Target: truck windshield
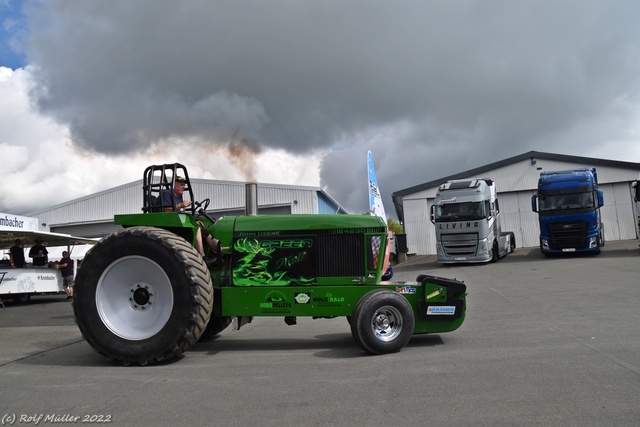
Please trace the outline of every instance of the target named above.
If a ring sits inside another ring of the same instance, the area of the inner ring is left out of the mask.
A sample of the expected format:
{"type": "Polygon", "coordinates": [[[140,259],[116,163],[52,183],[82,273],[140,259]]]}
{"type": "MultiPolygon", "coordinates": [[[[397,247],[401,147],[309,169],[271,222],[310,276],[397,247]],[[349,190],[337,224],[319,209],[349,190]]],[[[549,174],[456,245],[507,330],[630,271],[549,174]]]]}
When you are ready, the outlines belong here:
{"type": "Polygon", "coordinates": [[[435,221],[477,220],[485,218],[483,207],[483,202],[473,202],[451,203],[436,205],[435,212],[435,221]]]}
{"type": "Polygon", "coordinates": [[[593,193],[591,192],[586,193],[563,194],[555,195],[542,195],[539,199],[539,211],[543,212],[548,211],[580,209],[595,208],[593,193]]]}

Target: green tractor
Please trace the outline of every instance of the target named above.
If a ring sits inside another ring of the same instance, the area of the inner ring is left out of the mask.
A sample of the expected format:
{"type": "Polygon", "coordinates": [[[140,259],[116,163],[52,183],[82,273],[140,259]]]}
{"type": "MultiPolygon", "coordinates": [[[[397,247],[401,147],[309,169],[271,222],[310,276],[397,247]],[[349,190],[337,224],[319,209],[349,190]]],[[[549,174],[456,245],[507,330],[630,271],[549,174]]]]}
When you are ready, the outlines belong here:
{"type": "Polygon", "coordinates": [[[459,281],[425,275],[418,276],[415,282],[382,282],[383,260],[388,236],[385,222],[379,217],[360,215],[257,215],[257,191],[254,183],[247,185],[247,215],[214,219],[207,212],[209,200],[193,203],[183,211],[175,209],[188,203],[178,203],[172,190],[177,180],[183,181],[185,200],[195,201],[186,168],[177,163],[151,166],[143,172],[143,213],[114,216],[123,229],[104,237],[87,253],[77,272],[74,308],[76,320],[85,340],[100,354],[119,363],[146,365],[168,360],[180,355],[200,339],[213,337],[232,324],[236,330],[258,316],[282,317],[287,325],[294,325],[298,316],[307,316],[316,319],[344,316],[349,322],[354,340],[366,353],[383,354],[400,351],[414,334],[438,333],[456,330],[464,322],[466,305],[466,285],[459,281]],[[219,242],[218,252],[207,246],[205,257],[197,250],[203,227],[219,242]]]}

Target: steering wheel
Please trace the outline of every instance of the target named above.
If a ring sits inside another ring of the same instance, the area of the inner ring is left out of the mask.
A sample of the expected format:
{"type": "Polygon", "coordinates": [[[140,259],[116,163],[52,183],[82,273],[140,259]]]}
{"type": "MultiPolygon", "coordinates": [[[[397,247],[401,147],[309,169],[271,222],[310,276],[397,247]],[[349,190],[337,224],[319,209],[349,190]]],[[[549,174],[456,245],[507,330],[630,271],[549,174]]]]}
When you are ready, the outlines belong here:
{"type": "Polygon", "coordinates": [[[206,211],[210,203],[210,199],[208,197],[200,202],[197,202],[197,201],[194,203],[196,211],[200,210],[201,209],[205,211],[206,211]]]}
{"type": "Polygon", "coordinates": [[[202,216],[206,217],[210,222],[214,224],[217,222],[215,218],[212,217],[207,214],[206,210],[210,203],[210,199],[206,198],[202,202],[198,202],[194,203],[196,216],[195,214],[196,219],[202,216]]]}

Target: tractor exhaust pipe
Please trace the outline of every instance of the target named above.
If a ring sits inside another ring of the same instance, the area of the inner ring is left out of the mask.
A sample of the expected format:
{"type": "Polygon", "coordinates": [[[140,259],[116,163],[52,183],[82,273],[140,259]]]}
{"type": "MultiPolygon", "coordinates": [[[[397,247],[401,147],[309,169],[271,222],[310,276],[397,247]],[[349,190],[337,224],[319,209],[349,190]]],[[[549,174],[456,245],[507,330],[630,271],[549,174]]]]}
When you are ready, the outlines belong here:
{"type": "Polygon", "coordinates": [[[246,199],[246,215],[251,216],[256,216],[258,213],[258,208],[257,187],[257,183],[247,183],[245,187],[246,199]]]}

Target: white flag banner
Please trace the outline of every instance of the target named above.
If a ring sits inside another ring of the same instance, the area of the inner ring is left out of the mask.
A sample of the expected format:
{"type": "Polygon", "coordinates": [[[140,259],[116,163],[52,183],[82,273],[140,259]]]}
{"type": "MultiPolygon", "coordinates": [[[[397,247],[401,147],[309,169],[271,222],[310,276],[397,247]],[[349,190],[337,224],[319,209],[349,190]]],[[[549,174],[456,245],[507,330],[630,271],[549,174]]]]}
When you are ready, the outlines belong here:
{"type": "MultiPolygon", "coordinates": [[[[381,217],[387,225],[387,220],[383,203],[375,172],[371,151],[368,151],[368,178],[370,215],[381,217]]],[[[386,271],[386,266],[388,265],[390,254],[390,233],[387,229],[387,241],[382,272],[386,271]]]]}

